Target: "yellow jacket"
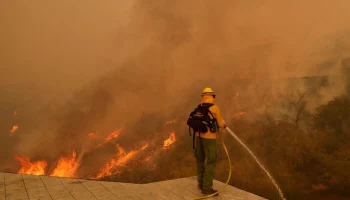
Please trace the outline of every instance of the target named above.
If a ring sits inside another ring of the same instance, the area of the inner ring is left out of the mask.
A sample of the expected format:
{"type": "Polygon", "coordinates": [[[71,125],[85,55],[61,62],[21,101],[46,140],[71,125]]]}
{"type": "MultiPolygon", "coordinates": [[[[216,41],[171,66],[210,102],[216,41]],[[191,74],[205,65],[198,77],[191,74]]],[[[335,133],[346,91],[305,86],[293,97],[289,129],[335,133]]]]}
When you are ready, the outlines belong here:
{"type": "MultiPolygon", "coordinates": [[[[204,103],[210,103],[214,104],[214,105],[209,108],[210,111],[214,116],[217,120],[218,125],[220,128],[224,128],[224,124],[220,111],[219,107],[216,105],[215,105],[215,99],[210,95],[205,95],[201,97],[201,104],[204,103]]],[[[208,127],[208,131],[205,133],[201,133],[200,132],[200,137],[208,139],[216,139],[216,134],[218,133],[212,133],[208,127]]],[[[196,136],[199,136],[199,133],[197,132],[196,131],[196,136]]],[[[210,116],[211,118],[211,115],[210,116]]]]}

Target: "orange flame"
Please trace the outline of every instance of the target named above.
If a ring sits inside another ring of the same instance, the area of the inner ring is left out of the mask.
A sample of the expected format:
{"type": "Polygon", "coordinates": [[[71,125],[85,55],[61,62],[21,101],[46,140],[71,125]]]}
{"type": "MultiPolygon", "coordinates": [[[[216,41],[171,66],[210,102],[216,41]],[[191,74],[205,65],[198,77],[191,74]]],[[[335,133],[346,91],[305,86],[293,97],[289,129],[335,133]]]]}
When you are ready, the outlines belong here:
{"type": "Polygon", "coordinates": [[[176,138],[175,131],[171,132],[170,131],[170,135],[168,139],[164,141],[164,143],[163,147],[168,147],[174,143],[176,142],[176,138]]]}
{"type": "Polygon", "coordinates": [[[45,169],[47,165],[47,162],[45,161],[38,161],[30,162],[30,160],[29,158],[17,155],[15,155],[16,160],[17,160],[21,163],[21,167],[18,173],[22,174],[39,175],[45,175],[45,169]]]}
{"type": "Polygon", "coordinates": [[[74,150],[71,156],[63,157],[60,158],[56,167],[50,176],[67,177],[75,177],[76,170],[77,170],[80,165],[80,164],[77,160],[76,152],[74,150]]]}
{"type": "Polygon", "coordinates": [[[174,120],[170,120],[165,122],[164,126],[171,124],[175,124],[176,122],[175,118],[174,120]]]}
{"type": "Polygon", "coordinates": [[[149,147],[149,144],[148,143],[144,145],[141,149],[142,150],[144,150],[149,147]]]}
{"type": "MultiPolygon", "coordinates": [[[[118,150],[118,158],[111,159],[110,162],[106,163],[106,164],[100,171],[96,178],[100,178],[104,176],[109,176],[113,174],[113,169],[116,167],[120,166],[124,166],[127,161],[133,157],[136,153],[135,151],[132,151],[127,154],[125,154],[125,150],[122,148],[117,144],[116,146],[118,150]]],[[[118,172],[114,172],[114,174],[116,173],[118,172]]]]}
{"type": "Polygon", "coordinates": [[[326,190],[330,188],[326,185],[322,184],[314,184],[316,185],[312,185],[313,190],[319,191],[322,190],[326,190]]]}
{"type": "Polygon", "coordinates": [[[106,163],[106,164],[100,171],[96,177],[97,179],[106,176],[110,176],[113,174],[120,173],[117,171],[115,172],[114,170],[115,168],[125,166],[127,162],[128,162],[138,154],[141,150],[145,150],[149,145],[147,144],[143,146],[140,150],[133,150],[127,153],[125,153],[125,149],[123,149],[118,143],[116,146],[117,150],[118,148],[118,153],[117,158],[114,158],[109,161],[111,162],[106,163]]]}
{"type": "Polygon", "coordinates": [[[16,119],[17,115],[17,110],[15,110],[13,114],[13,115],[16,119]]]}
{"type": "Polygon", "coordinates": [[[94,133],[89,133],[88,136],[90,140],[93,139],[97,138],[96,137],[96,134],[94,133]]]}
{"type": "Polygon", "coordinates": [[[133,150],[126,154],[124,149],[122,148],[118,145],[115,147],[117,147],[120,153],[119,152],[119,157],[114,164],[116,166],[125,166],[126,163],[138,153],[138,151],[134,150],[133,150]]]}
{"type": "Polygon", "coordinates": [[[147,156],[144,160],[144,162],[148,162],[152,160],[153,157],[151,156],[147,156]]]}
{"type": "Polygon", "coordinates": [[[123,129],[121,128],[113,132],[106,137],[104,142],[106,143],[110,141],[115,138],[117,138],[123,129]]]}
{"type": "Polygon", "coordinates": [[[113,139],[119,137],[120,134],[123,130],[123,128],[119,128],[121,129],[116,130],[107,136],[105,137],[104,142],[100,143],[96,148],[100,147],[105,144],[109,142],[113,139]]]}
{"type": "Polygon", "coordinates": [[[14,125],[10,131],[10,136],[11,136],[18,130],[19,126],[20,125],[14,125]]]}
{"type": "Polygon", "coordinates": [[[235,115],[236,120],[237,119],[238,119],[244,115],[244,112],[241,112],[235,115]]]}

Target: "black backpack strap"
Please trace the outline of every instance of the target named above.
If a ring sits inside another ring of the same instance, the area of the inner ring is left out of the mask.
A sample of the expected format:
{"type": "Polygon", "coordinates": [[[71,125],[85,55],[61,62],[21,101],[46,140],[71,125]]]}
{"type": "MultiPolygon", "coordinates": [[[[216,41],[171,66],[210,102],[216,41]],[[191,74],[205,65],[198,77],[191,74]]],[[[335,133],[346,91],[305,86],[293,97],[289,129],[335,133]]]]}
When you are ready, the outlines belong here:
{"type": "Polygon", "coordinates": [[[202,103],[204,104],[199,104],[198,107],[204,106],[207,107],[209,113],[212,115],[213,119],[215,118],[213,114],[210,110],[209,108],[215,104],[209,103],[202,103]]]}
{"type": "Polygon", "coordinates": [[[213,118],[211,119],[216,120],[215,116],[213,114],[209,109],[208,107],[208,111],[213,118]]]}
{"type": "Polygon", "coordinates": [[[195,132],[193,135],[193,149],[195,149],[195,132]]]}
{"type": "Polygon", "coordinates": [[[191,132],[191,127],[189,127],[189,132],[190,136],[193,136],[193,149],[195,149],[195,133],[194,129],[192,135],[191,132]]]}
{"type": "MultiPolygon", "coordinates": [[[[196,138],[195,133],[193,133],[193,149],[197,148],[196,147],[195,142],[195,136],[196,138]]],[[[200,137],[200,131],[199,133],[198,131],[199,135],[198,139],[202,139],[200,137]]]]}
{"type": "MultiPolygon", "coordinates": [[[[209,108],[213,105],[215,104],[211,104],[210,106],[209,104],[208,110],[208,114],[209,112],[212,117],[211,121],[210,119],[211,126],[214,124],[217,126],[217,120],[213,113],[211,112],[209,108]]],[[[217,127],[214,128],[212,127],[210,127],[210,129],[213,133],[216,129],[217,131],[217,127]]]]}

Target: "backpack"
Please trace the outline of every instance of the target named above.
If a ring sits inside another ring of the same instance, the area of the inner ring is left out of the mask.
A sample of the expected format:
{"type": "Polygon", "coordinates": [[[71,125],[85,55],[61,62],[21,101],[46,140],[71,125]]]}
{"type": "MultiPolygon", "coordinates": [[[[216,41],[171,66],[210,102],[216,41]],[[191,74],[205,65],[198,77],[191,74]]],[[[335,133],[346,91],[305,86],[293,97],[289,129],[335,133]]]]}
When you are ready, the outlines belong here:
{"type": "Polygon", "coordinates": [[[217,125],[216,119],[212,113],[210,112],[209,108],[215,104],[207,103],[202,103],[204,104],[199,104],[189,115],[189,117],[187,121],[187,125],[189,126],[189,133],[191,137],[191,128],[193,131],[193,148],[195,148],[195,132],[203,133],[207,132],[209,127],[211,132],[216,132],[218,128],[217,125]],[[212,120],[209,115],[209,113],[212,117],[212,120]]]}

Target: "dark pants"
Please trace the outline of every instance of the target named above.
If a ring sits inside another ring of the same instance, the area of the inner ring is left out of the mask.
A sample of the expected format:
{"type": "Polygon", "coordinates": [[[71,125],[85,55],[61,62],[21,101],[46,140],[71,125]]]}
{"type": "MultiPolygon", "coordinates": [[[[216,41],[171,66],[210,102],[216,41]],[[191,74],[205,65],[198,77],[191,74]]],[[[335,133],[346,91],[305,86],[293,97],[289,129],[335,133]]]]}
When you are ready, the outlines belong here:
{"type": "Polygon", "coordinates": [[[203,186],[203,190],[208,190],[212,189],[215,170],[217,158],[216,139],[208,139],[196,137],[196,143],[195,154],[197,166],[197,180],[199,185],[203,186]]]}

